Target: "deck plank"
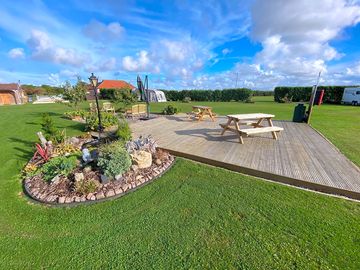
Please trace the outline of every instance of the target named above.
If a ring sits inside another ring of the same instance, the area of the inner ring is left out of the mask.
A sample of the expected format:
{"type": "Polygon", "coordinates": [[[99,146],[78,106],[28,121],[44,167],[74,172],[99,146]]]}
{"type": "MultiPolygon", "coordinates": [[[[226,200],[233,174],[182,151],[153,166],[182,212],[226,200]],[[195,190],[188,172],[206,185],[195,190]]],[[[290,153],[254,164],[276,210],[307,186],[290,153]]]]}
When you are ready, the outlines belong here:
{"type": "Polygon", "coordinates": [[[141,135],[152,135],[157,141],[159,146],[182,156],[245,173],[295,185],[330,193],[335,193],[360,200],[360,169],[353,164],[336,148],[311,127],[305,124],[282,121],[274,121],[274,125],[284,128],[277,140],[272,139],[271,133],[253,134],[248,137],[244,136],[244,144],[240,144],[237,135],[228,131],[222,136],[219,124],[226,122],[226,118],[222,116],[217,117],[214,123],[207,118],[201,122],[190,120],[184,115],[179,116],[159,117],[153,120],[132,122],[131,127],[135,137],[141,135]]]}

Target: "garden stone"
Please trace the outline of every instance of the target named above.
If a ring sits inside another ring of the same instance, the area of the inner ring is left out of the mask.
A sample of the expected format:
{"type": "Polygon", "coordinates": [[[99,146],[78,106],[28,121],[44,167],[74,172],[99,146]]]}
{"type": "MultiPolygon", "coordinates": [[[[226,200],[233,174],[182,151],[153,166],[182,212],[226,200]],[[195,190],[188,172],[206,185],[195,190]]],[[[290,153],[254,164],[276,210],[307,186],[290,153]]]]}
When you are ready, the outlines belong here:
{"type": "Polygon", "coordinates": [[[111,178],[106,176],[106,175],[101,174],[101,179],[100,179],[102,184],[104,185],[109,183],[111,179],[111,178]]]}
{"type": "Polygon", "coordinates": [[[89,193],[86,197],[87,200],[90,200],[93,195],[93,193],[89,193]]]}
{"type": "Polygon", "coordinates": [[[84,179],[84,174],[82,173],[76,173],[74,174],[75,178],[75,182],[83,181],[84,179]]]}
{"type": "Polygon", "coordinates": [[[118,175],[116,175],[115,178],[116,181],[120,181],[122,179],[122,175],[120,174],[118,175]]]}
{"type": "Polygon", "coordinates": [[[141,175],[137,175],[135,179],[138,180],[142,179],[144,177],[141,175]]]}
{"type": "Polygon", "coordinates": [[[92,171],[92,167],[91,166],[87,166],[83,169],[83,173],[90,173],[92,171]]]}
{"type": "Polygon", "coordinates": [[[139,168],[137,165],[132,165],[131,168],[134,172],[137,172],[139,168]]]}
{"type": "Polygon", "coordinates": [[[80,197],[80,201],[82,202],[86,201],[86,196],[84,195],[80,197]]]}
{"type": "Polygon", "coordinates": [[[115,190],[115,194],[117,194],[115,195],[123,193],[123,189],[122,191],[121,187],[117,187],[115,190]]]}
{"type": "Polygon", "coordinates": [[[105,198],[105,196],[103,192],[102,191],[96,194],[96,198],[97,200],[105,198]]]}
{"type": "Polygon", "coordinates": [[[132,186],[126,183],[122,186],[122,188],[124,192],[128,190],[130,186],[131,187],[132,186]]]}
{"type": "Polygon", "coordinates": [[[69,140],[70,143],[74,145],[78,145],[80,143],[80,139],[76,137],[71,137],[69,140]]]}
{"type": "Polygon", "coordinates": [[[160,159],[156,159],[155,161],[156,165],[160,166],[162,163],[160,159]]]}
{"type": "Polygon", "coordinates": [[[76,202],[80,202],[81,200],[81,198],[77,196],[76,196],[74,200],[76,202]]]}
{"type": "Polygon", "coordinates": [[[151,166],[152,162],[152,154],[146,151],[140,150],[142,151],[137,151],[132,154],[131,156],[134,163],[136,165],[141,169],[144,168],[148,168],[151,166]]]}
{"type": "Polygon", "coordinates": [[[73,200],[73,198],[71,197],[66,197],[65,199],[65,203],[71,203],[73,200]]]}
{"type": "Polygon", "coordinates": [[[94,201],[95,199],[96,201],[96,196],[94,195],[93,194],[90,198],[90,200],[94,201]]]}
{"type": "Polygon", "coordinates": [[[55,185],[59,183],[60,179],[61,179],[59,175],[57,175],[51,180],[51,184],[55,185]]]}
{"type": "Polygon", "coordinates": [[[112,189],[111,189],[107,191],[105,195],[107,197],[111,197],[115,195],[115,191],[112,189]]]}
{"type": "Polygon", "coordinates": [[[59,197],[58,199],[58,203],[62,203],[61,204],[65,203],[65,197],[59,197]]]}

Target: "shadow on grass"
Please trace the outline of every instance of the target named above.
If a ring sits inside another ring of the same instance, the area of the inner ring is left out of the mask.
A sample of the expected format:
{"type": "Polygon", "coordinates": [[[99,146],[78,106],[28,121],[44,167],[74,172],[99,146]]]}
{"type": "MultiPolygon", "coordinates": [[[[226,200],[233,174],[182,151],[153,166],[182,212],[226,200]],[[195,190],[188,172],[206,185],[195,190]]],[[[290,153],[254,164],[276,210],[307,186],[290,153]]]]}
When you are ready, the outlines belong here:
{"type": "Polygon", "coordinates": [[[20,158],[25,160],[29,160],[34,154],[34,147],[35,143],[31,141],[27,141],[19,138],[13,137],[12,137],[8,139],[10,141],[17,144],[18,145],[20,144],[21,146],[15,146],[14,149],[16,150],[16,154],[15,155],[20,158]]]}

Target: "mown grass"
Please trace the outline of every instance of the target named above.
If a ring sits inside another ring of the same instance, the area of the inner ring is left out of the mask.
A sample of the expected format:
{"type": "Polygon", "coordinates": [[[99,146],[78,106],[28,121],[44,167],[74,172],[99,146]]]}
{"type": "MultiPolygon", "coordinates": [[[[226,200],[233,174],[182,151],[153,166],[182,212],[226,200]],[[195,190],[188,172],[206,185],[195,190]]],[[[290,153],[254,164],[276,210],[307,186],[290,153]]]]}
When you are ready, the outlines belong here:
{"type": "MultiPolygon", "coordinates": [[[[60,104],[0,107],[0,138],[1,144],[0,159],[0,269],[106,269],[110,268],[139,269],[177,269],[181,268],[208,269],[360,269],[360,207],[358,203],[301,190],[181,159],[175,165],[167,174],[149,185],[120,199],[93,205],[66,209],[52,208],[31,204],[21,195],[20,169],[31,156],[36,138],[35,132],[40,130],[41,112],[50,112],[54,117],[56,125],[61,128],[66,127],[69,135],[81,133],[83,126],[62,118],[62,113],[69,109],[60,104]]],[[[341,125],[342,112],[336,107],[331,117],[332,106],[322,106],[318,112],[327,111],[320,121],[315,114],[313,123],[323,122],[323,134],[336,122],[341,125]]],[[[265,111],[267,104],[253,112],[267,112],[282,115],[273,111],[265,111]]],[[[291,112],[293,105],[285,104],[280,110],[291,112]]],[[[226,109],[240,104],[227,104],[226,109]]]]}

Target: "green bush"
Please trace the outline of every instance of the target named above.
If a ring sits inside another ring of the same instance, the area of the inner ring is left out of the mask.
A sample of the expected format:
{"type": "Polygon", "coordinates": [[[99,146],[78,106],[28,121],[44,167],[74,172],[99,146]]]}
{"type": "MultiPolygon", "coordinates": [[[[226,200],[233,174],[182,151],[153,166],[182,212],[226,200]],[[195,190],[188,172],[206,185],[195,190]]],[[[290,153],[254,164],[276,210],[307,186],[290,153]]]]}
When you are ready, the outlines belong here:
{"type": "Polygon", "coordinates": [[[179,112],[179,110],[176,106],[169,104],[171,105],[166,106],[162,111],[162,114],[167,115],[173,115],[179,112]]]}
{"type": "Polygon", "coordinates": [[[43,172],[43,177],[45,181],[49,181],[53,179],[56,175],[60,175],[67,176],[74,170],[76,166],[77,160],[76,156],[71,156],[67,157],[63,156],[61,157],[56,157],[49,160],[49,162],[45,163],[41,169],[42,174],[43,172]]]}
{"type": "Polygon", "coordinates": [[[106,176],[111,177],[122,174],[130,168],[131,164],[131,160],[130,156],[124,147],[124,142],[118,141],[113,143],[105,145],[100,149],[97,164],[106,176]]]}
{"type": "Polygon", "coordinates": [[[95,192],[98,188],[99,187],[99,183],[95,180],[92,179],[88,180],[84,180],[86,179],[78,181],[75,184],[75,191],[81,195],[84,195],[95,192]]]}
{"type": "MultiPolygon", "coordinates": [[[[101,112],[101,123],[103,128],[105,128],[119,124],[118,123],[118,119],[115,115],[111,113],[101,112]]],[[[98,119],[98,114],[96,113],[90,113],[86,118],[86,130],[92,130],[97,131],[98,129],[99,122],[98,119]]]]}
{"type": "Polygon", "coordinates": [[[116,133],[116,135],[119,139],[124,141],[125,142],[130,141],[132,137],[131,134],[131,130],[129,126],[127,121],[124,119],[123,119],[119,121],[118,129],[116,133]]]}
{"type": "Polygon", "coordinates": [[[64,142],[65,138],[65,130],[60,130],[56,128],[53,120],[49,114],[48,113],[44,113],[42,116],[42,120],[41,124],[44,135],[47,140],[51,141],[56,144],[64,142]]]}
{"type": "Polygon", "coordinates": [[[163,90],[168,101],[183,101],[187,98],[189,98],[193,101],[246,101],[252,94],[252,90],[245,88],[238,88],[234,89],[214,90],[184,90],[180,91],[172,90],[163,90]]]}
{"type": "Polygon", "coordinates": [[[70,119],[72,119],[76,117],[80,117],[84,119],[89,115],[89,112],[82,110],[74,110],[76,111],[72,111],[66,112],[65,111],[64,116],[70,119]]]}
{"type": "MultiPolygon", "coordinates": [[[[312,87],[276,87],[274,90],[274,100],[277,102],[284,102],[284,97],[286,101],[287,100],[291,100],[295,102],[304,101],[309,101],[311,96],[312,87]]],[[[345,87],[350,87],[352,86],[318,86],[318,90],[324,90],[323,103],[331,103],[340,104],[341,102],[344,90],[345,87]]]]}

